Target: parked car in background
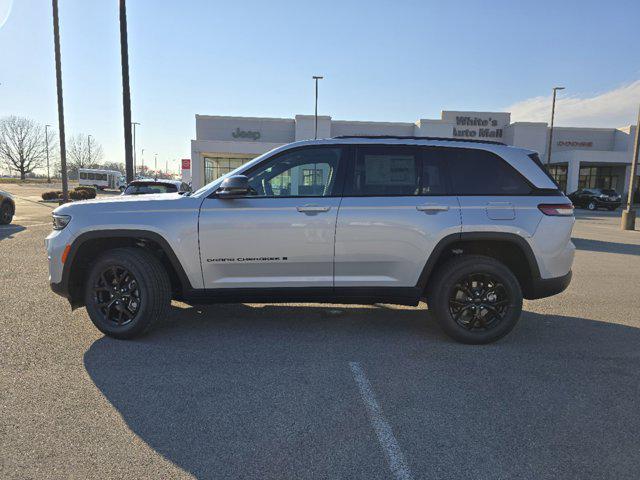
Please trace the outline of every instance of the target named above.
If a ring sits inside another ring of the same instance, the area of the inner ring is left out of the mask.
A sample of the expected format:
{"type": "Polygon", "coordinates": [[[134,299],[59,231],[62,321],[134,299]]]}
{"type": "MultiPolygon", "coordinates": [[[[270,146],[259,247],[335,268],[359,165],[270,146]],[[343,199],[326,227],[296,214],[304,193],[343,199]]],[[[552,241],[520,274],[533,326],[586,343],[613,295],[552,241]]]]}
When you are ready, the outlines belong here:
{"type": "Polygon", "coordinates": [[[10,224],[13,218],[15,211],[15,203],[11,195],[7,191],[0,190],[0,224],[5,225],[10,224]]]}
{"type": "Polygon", "coordinates": [[[90,169],[79,169],[78,174],[79,186],[92,186],[99,190],[109,189],[124,190],[126,186],[125,178],[121,172],[112,170],[90,169]]]}
{"type": "Polygon", "coordinates": [[[599,208],[605,208],[612,211],[618,208],[621,204],[621,196],[614,189],[602,189],[590,188],[588,189],[582,189],[568,195],[569,198],[576,207],[582,207],[593,211],[599,208]]]}
{"type": "Polygon", "coordinates": [[[141,180],[135,180],[126,186],[122,194],[125,195],[139,195],[165,193],[183,193],[191,191],[191,189],[187,183],[175,180],[157,179],[143,179],[141,180]]]}

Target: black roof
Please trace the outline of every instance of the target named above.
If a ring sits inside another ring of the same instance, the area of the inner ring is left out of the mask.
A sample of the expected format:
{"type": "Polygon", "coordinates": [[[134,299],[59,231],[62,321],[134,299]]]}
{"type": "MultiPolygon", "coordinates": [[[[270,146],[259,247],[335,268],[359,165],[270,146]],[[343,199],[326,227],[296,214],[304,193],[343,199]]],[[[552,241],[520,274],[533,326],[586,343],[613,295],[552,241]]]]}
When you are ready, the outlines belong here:
{"type": "Polygon", "coordinates": [[[411,136],[376,135],[341,135],[331,138],[340,139],[351,139],[355,138],[370,139],[388,139],[411,140],[424,140],[447,141],[490,144],[501,145],[506,145],[505,143],[496,141],[487,140],[463,139],[444,137],[411,136]]]}

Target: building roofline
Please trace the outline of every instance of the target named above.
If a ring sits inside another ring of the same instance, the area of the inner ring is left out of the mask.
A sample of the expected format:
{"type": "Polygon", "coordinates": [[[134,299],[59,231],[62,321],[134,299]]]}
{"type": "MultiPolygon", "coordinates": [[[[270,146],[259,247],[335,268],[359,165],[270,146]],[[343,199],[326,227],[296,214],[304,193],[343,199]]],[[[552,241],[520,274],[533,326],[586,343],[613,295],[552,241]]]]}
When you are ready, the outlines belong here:
{"type": "Polygon", "coordinates": [[[258,117],[236,116],[212,115],[195,114],[196,118],[226,119],[238,120],[242,120],[275,121],[286,121],[293,122],[296,120],[293,118],[289,118],[267,117],[258,117]]]}

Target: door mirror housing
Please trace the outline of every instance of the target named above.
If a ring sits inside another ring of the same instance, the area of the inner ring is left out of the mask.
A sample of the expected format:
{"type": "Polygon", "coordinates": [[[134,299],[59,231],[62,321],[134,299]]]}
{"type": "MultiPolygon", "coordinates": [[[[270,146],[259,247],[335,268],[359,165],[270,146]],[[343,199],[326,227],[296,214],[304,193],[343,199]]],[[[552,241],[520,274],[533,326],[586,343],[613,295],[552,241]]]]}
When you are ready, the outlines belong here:
{"type": "Polygon", "coordinates": [[[219,187],[216,191],[216,197],[223,199],[227,199],[248,196],[251,192],[251,188],[249,185],[248,177],[244,175],[236,175],[225,178],[219,187]]]}

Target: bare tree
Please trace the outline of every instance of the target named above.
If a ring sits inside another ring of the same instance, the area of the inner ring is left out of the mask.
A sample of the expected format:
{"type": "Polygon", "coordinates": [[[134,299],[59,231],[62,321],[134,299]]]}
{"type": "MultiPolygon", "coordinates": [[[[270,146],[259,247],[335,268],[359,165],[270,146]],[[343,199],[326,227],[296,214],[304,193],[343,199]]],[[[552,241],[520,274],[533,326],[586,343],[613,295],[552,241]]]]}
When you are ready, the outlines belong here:
{"type": "Polygon", "coordinates": [[[75,134],[67,144],[67,155],[69,162],[69,171],[77,171],[78,168],[86,168],[99,163],[103,156],[103,150],[101,145],[91,136],[83,134],[75,134]]]}
{"type": "Polygon", "coordinates": [[[4,161],[10,169],[16,170],[20,172],[20,178],[24,180],[26,175],[32,172],[37,168],[41,167],[46,158],[45,132],[43,126],[28,118],[15,116],[9,116],[0,119],[0,159],[4,161]]]}

